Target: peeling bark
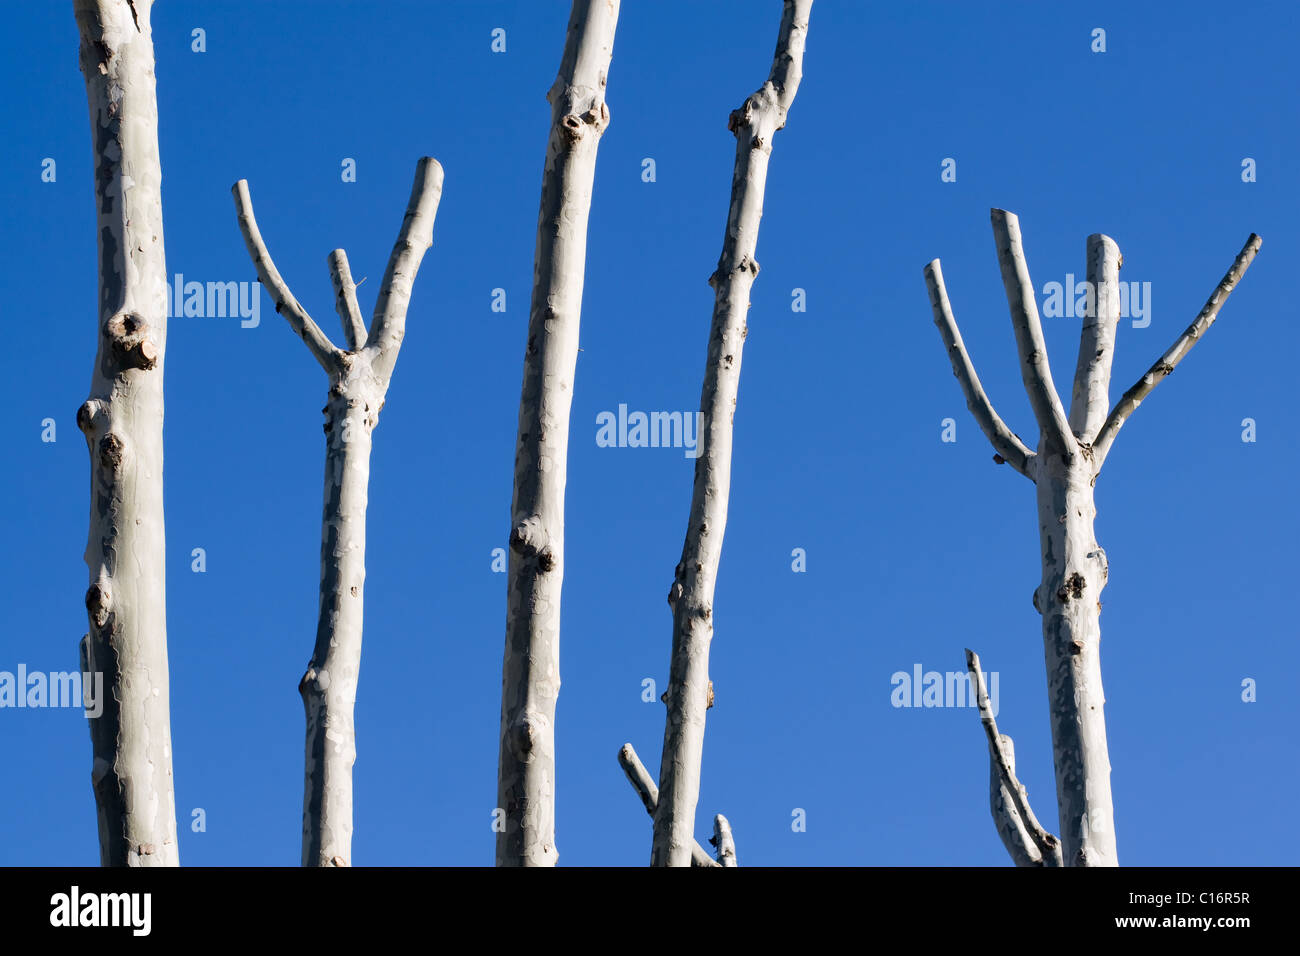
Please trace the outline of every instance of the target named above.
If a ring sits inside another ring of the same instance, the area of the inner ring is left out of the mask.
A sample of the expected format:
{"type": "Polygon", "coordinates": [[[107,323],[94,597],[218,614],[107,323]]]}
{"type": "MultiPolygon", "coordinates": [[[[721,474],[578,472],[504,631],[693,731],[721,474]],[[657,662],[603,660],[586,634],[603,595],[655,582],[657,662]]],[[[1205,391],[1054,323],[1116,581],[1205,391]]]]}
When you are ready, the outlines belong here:
{"type": "Polygon", "coordinates": [[[442,167],[427,156],[419,161],[406,213],[380,289],[369,336],[362,321],[346,255],[341,249],[329,253],[329,267],[348,350],[337,349],[292,295],[274,265],[257,226],[246,181],[240,180],[232,189],[242,232],[260,279],[291,326],[326,371],[330,386],[325,409],[326,454],[322,524],[320,601],[314,654],[298,686],[306,714],[306,739],[302,857],[303,866],[350,866],[353,824],[352,769],[356,754],[353,716],[361,653],[365,567],[365,528],[371,440],[401,345],[412,284],[429,247],[443,183],[442,167]]]}
{"type": "Polygon", "coordinates": [[[696,462],[691,508],[683,551],[669,595],[673,616],[673,635],[666,722],[652,853],[652,865],[683,866],[689,865],[700,779],[705,719],[709,696],[708,655],[713,631],[712,612],[716,578],[726,522],[730,480],[732,435],[750,290],[759,268],[755,254],[772,139],[783,126],[799,85],[812,0],[785,0],[776,50],[768,81],[730,115],[729,126],[737,140],[728,222],[718,266],[710,280],[715,297],[701,402],[701,453],[696,462]]]}
{"type": "Polygon", "coordinates": [[[165,545],[163,495],[163,380],[167,304],[153,47],[150,20],[152,0],[76,0],[75,13],[80,35],[80,66],[85,79],[94,159],[98,257],[98,345],[89,397],[76,414],[90,453],[90,520],[85,558],[90,574],[85,600],[90,626],[80,650],[83,671],[104,673],[104,713],[89,721],[93,753],[92,780],[96,801],[102,866],[176,866],[178,861],[169,713],[169,681],[165,604],[165,545]]]}
{"type": "Polygon", "coordinates": [[[509,543],[506,633],[503,666],[498,785],[499,807],[504,810],[504,829],[497,835],[495,857],[497,866],[552,866],[556,863],[554,719],[559,686],[559,627],[564,558],[564,507],[569,421],[578,347],[587,232],[598,145],[610,119],[604,97],[619,7],[617,0],[573,0],[561,66],[547,98],[552,105],[552,124],[545,160],[536,245],[534,279],[521,393],[509,543]]]}
{"type": "MultiPolygon", "coordinates": [[[[936,259],[925,269],[935,320],[973,413],[998,453],[1035,481],[1043,574],[1033,599],[1042,621],[1063,861],[1068,866],[1115,866],[1117,859],[1099,651],[1101,594],[1108,577],[1108,561],[1094,534],[1094,486],[1113,439],[1123,421],[1198,341],[1252,261],[1262,242],[1253,234],[1192,325],[1107,415],[1114,344],[1119,321],[1118,274],[1122,259],[1117,245],[1105,235],[1089,236],[1087,272],[1095,300],[1084,320],[1068,419],[1053,383],[1032,284],[1025,262],[1018,218],[995,208],[992,219],[999,260],[1016,336],[1024,385],[1040,429],[1037,451],[1018,466],[1023,449],[987,401],[956,327],[936,259]]],[[[1015,788],[1012,758],[998,755],[1000,739],[989,715],[985,715],[999,783],[993,796],[995,820],[1014,860],[1033,862],[1034,850],[1023,838],[1040,830],[1015,788]]],[[[1046,860],[1048,847],[1038,840],[1039,857],[1046,860]]],[[[979,660],[968,652],[974,674],[979,660]]]]}

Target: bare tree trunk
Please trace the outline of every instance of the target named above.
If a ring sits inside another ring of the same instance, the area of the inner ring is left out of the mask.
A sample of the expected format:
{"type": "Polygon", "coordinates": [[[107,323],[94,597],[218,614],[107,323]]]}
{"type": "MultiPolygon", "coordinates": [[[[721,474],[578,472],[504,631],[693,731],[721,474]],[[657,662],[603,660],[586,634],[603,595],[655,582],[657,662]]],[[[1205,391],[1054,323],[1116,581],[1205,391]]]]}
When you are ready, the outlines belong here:
{"type": "Polygon", "coordinates": [[[104,711],[90,722],[101,863],[106,866],[178,866],[169,714],[169,683],[165,604],[165,543],[162,477],[163,378],[167,306],[153,47],[150,24],[151,0],[76,0],[75,12],[80,34],[80,62],[86,85],[94,159],[99,265],[98,346],[89,398],[78,411],[77,421],[87,440],[91,462],[90,526],[85,557],[90,573],[86,599],[90,628],[81,645],[82,670],[105,674],[104,711]]]}
{"type": "MultiPolygon", "coordinates": [[[[1007,461],[1036,483],[1043,576],[1032,601],[1042,616],[1063,861],[1067,866],[1115,866],[1117,857],[1099,654],[1101,594],[1108,577],[1108,561],[1094,534],[1094,487],[1115,436],[1125,419],[1204,334],[1260,247],[1259,237],[1253,234],[1192,325],[1107,415],[1113,351],[1119,319],[1118,272],[1123,259],[1115,242],[1100,234],[1090,236],[1087,244],[1089,307],[1084,321],[1068,418],[1053,382],[1016,216],[995,208],[992,219],[999,260],[1018,345],[1023,381],[1041,432],[1036,453],[1032,453],[1007,429],[984,392],[958,332],[937,258],[925,270],[935,320],[970,408],[997,451],[995,462],[1007,461]]],[[[1027,822],[1036,827],[1026,803],[1015,808],[1019,821],[1000,818],[995,800],[994,815],[1005,841],[1027,822]]],[[[997,758],[996,728],[987,717],[991,750],[1002,769],[1004,792],[1015,797],[1012,758],[997,758]]],[[[1036,850],[1021,839],[1011,854],[1018,863],[1048,859],[1050,847],[1040,838],[1036,850]]],[[[978,660],[968,651],[972,674],[978,673],[978,660]]]]}
{"type": "Polygon", "coordinates": [[[705,715],[709,705],[708,651],[713,632],[712,607],[728,507],[733,427],[750,290],[759,268],[755,254],[773,135],[783,127],[801,78],[803,55],[812,0],[785,0],[777,45],[769,80],[730,115],[729,128],[736,136],[737,144],[728,221],[718,267],[710,279],[715,297],[701,400],[703,453],[697,458],[687,535],[668,598],[673,614],[673,636],[665,733],[660,770],[660,797],[655,815],[652,866],[690,866],[701,769],[705,715]]]}
{"type": "Polygon", "coordinates": [[[337,349],[299,304],[276,269],[258,229],[246,181],[240,180],[233,189],[241,229],[261,281],[282,313],[326,371],[330,386],[325,412],[326,453],[322,526],[320,599],[314,652],[299,686],[306,714],[306,744],[302,855],[303,866],[350,866],[353,824],[352,769],[356,754],[353,717],[361,654],[365,566],[365,533],[371,440],[404,335],[404,324],[414,278],[429,247],[443,183],[443,170],[434,158],[420,159],[404,220],[381,284],[369,335],[363,324],[346,255],[341,248],[330,253],[328,262],[348,351],[337,349]]]}
{"type": "Polygon", "coordinates": [[[599,141],[610,120],[604,95],[618,15],[618,0],[574,0],[560,70],[548,96],[553,111],[544,170],[535,255],[535,270],[522,384],[512,504],[498,781],[499,807],[504,810],[504,827],[496,837],[497,866],[552,866],[556,862],[554,721],[559,685],[559,628],[564,559],[564,508],[569,420],[577,355],[588,221],[599,141]]]}

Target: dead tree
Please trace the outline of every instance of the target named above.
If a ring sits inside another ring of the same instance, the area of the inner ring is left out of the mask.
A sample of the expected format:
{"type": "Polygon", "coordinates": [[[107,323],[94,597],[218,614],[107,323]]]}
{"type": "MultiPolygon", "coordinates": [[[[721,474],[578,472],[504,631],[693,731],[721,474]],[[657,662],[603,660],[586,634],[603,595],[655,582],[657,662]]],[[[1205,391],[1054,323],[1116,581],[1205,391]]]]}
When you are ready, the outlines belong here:
{"type": "MultiPolygon", "coordinates": [[[[715,295],[701,398],[701,453],[696,462],[687,533],[668,598],[674,619],[668,688],[664,696],[667,712],[653,833],[652,866],[687,866],[692,864],[706,712],[713,702],[707,662],[713,631],[712,609],[728,509],[733,431],[750,290],[759,268],[755,255],[773,135],[783,127],[799,85],[812,0],[785,0],[776,48],[768,80],[730,115],[728,126],[737,141],[727,225],[718,266],[709,281],[715,295]]],[[[719,858],[723,865],[735,865],[735,849],[725,817],[716,823],[719,858]]]]}
{"type": "Polygon", "coordinates": [[[152,0],[76,0],[75,14],[80,34],[80,63],[86,86],[93,149],[98,263],[98,345],[89,397],[76,414],[90,451],[90,524],[85,556],[90,578],[85,600],[90,626],[80,648],[82,672],[105,674],[104,712],[89,721],[93,753],[92,781],[96,800],[101,863],[106,866],[176,866],[178,861],[169,712],[169,678],[166,631],[163,486],[163,379],[167,308],[154,57],[150,19],[152,0]]]}
{"type": "MultiPolygon", "coordinates": [[[[1114,866],[1117,862],[1099,651],[1100,593],[1108,577],[1107,557],[1094,536],[1094,485],[1120,427],[1156,386],[1169,375],[1211,325],[1260,248],[1261,239],[1253,233],[1192,324],[1112,408],[1109,404],[1109,381],[1119,314],[1118,273],[1123,259],[1115,242],[1097,233],[1087,239],[1087,303],[1068,417],[1053,381],[1016,215],[994,208],[992,222],[999,262],[1018,346],[1022,377],[1041,435],[1033,452],[1000,419],[981,385],[956,325],[937,258],[924,269],[935,321],[970,410],[995,449],[994,462],[1007,463],[1036,484],[1043,575],[1032,602],[1042,616],[1063,861],[1068,866],[1114,866]]],[[[1016,843],[1011,856],[1020,864],[1051,865],[1054,839],[1039,827],[1015,778],[1010,738],[998,735],[990,713],[981,705],[993,766],[1003,796],[994,796],[994,818],[1003,840],[1016,843]]],[[[968,651],[968,666],[984,700],[977,656],[968,651]]]]}
{"type": "Polygon", "coordinates": [[[365,527],[372,432],[382,409],[402,340],[412,287],[422,259],[430,246],[444,175],[439,162],[426,156],[419,160],[405,216],[380,286],[369,333],[364,326],[346,254],[341,248],[330,253],[328,263],[347,349],[337,348],[297,301],[276,268],[257,227],[246,179],[232,187],[240,227],[260,280],[291,327],[326,372],[330,384],[325,414],[326,453],[322,526],[320,594],[315,648],[299,687],[306,714],[305,776],[302,855],[303,866],[350,866],[353,823],[352,769],[356,754],[353,716],[361,653],[365,564],[365,527]]]}
{"type": "Polygon", "coordinates": [[[552,866],[556,863],[554,722],[559,685],[559,631],[564,559],[564,507],[569,421],[578,348],[588,222],[599,142],[610,120],[604,96],[618,16],[618,0],[573,0],[560,70],[547,96],[553,111],[542,182],[527,343],[524,360],[511,512],[498,774],[498,808],[504,812],[494,854],[497,866],[552,866]]]}

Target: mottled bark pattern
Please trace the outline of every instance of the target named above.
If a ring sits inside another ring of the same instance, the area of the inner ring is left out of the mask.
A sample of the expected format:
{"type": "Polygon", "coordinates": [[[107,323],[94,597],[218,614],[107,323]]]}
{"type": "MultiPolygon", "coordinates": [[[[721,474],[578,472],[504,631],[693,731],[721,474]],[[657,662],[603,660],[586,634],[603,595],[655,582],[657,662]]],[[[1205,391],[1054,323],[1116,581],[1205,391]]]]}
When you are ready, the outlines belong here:
{"type": "Polygon", "coordinates": [[[306,746],[302,854],[303,866],[337,866],[350,864],[353,823],[352,796],[352,770],[356,755],[354,713],[361,655],[364,596],[366,525],[371,438],[383,396],[366,362],[347,354],[338,373],[333,374],[325,416],[326,449],[322,525],[320,593],[316,641],[311,660],[299,686],[306,717],[306,746]]]}
{"type": "Polygon", "coordinates": [[[652,866],[690,866],[701,769],[705,718],[709,703],[708,653],[713,631],[713,601],[728,508],[733,428],[750,291],[759,267],[755,254],[773,135],[782,128],[798,88],[812,0],[785,0],[773,65],[767,82],[730,115],[729,126],[737,141],[727,227],[718,267],[710,279],[715,298],[701,399],[701,453],[696,461],[691,507],[683,551],[668,598],[674,618],[665,732],[660,769],[660,798],[655,816],[652,866]]]}
{"type": "Polygon", "coordinates": [[[90,628],[81,645],[82,669],[104,673],[105,705],[102,715],[89,721],[93,752],[92,779],[97,806],[101,864],[108,866],[177,866],[178,861],[169,713],[169,684],[165,606],[165,546],[162,475],[163,381],[167,303],[150,0],[76,0],[75,13],[80,35],[80,62],[86,85],[93,149],[99,266],[98,345],[89,397],[76,416],[91,453],[90,526],[85,556],[90,584],[85,596],[90,628]]]}
{"type": "Polygon", "coordinates": [[[610,118],[604,97],[618,14],[618,0],[574,0],[560,70],[548,96],[553,114],[543,176],[535,254],[535,269],[520,404],[509,544],[506,632],[503,665],[497,805],[504,810],[504,829],[497,834],[495,856],[498,866],[550,866],[556,863],[554,719],[559,688],[559,624],[564,561],[564,500],[569,422],[578,347],[587,232],[598,145],[610,118]]]}
{"type": "Polygon", "coordinates": [[[1099,651],[1100,635],[1100,594],[1107,577],[1107,559],[1094,536],[1093,474],[1088,460],[1078,451],[1068,456],[1040,445],[1037,494],[1043,576],[1033,602],[1041,613],[1062,842],[1068,865],[1116,865],[1115,840],[1099,651]]]}

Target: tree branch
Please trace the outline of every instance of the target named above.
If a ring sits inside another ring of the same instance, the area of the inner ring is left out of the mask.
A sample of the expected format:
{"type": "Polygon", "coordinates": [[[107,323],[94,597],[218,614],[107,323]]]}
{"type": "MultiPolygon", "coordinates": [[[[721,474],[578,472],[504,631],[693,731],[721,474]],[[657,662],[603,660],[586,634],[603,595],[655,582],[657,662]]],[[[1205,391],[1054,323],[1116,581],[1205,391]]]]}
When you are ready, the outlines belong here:
{"type": "Polygon", "coordinates": [[[1088,237],[1086,251],[1087,286],[1092,305],[1083,321],[1068,423],[1079,443],[1090,444],[1105,420],[1109,406],[1109,389],[1116,334],[1120,318],[1118,275],[1123,262],[1117,243],[1105,235],[1095,234],[1088,237]]]}
{"type": "Polygon", "coordinates": [[[1010,736],[999,734],[991,708],[978,655],[967,648],[966,660],[975,688],[977,704],[989,744],[992,782],[1001,786],[991,786],[991,807],[996,827],[1017,866],[1063,866],[1060,841],[1040,825],[1029,804],[1026,790],[1016,777],[1014,770],[1014,750],[1010,736]]]}
{"type": "Polygon", "coordinates": [[[1220,309],[1243,276],[1261,247],[1262,237],[1252,233],[1233,263],[1192,323],[1151,368],[1118,401],[1093,442],[1094,471],[1099,471],[1119,430],[1127,419],[1158,384],[1168,376],[1214,322],[1220,309]]]}
{"type": "Polygon", "coordinates": [[[356,295],[357,285],[353,280],[345,251],[340,248],[331,252],[328,258],[329,269],[336,298],[336,310],[340,318],[349,351],[356,351],[366,345],[367,334],[356,295]]]}
{"type": "Polygon", "coordinates": [[[718,863],[723,867],[738,867],[734,839],[729,822],[723,814],[716,814],[714,822],[714,836],[710,842],[716,847],[718,863]]]}
{"type": "Polygon", "coordinates": [[[1017,471],[1034,481],[1033,462],[1034,455],[1009,428],[996,412],[982,386],[980,380],[966,349],[951,308],[938,258],[926,265],[924,272],[936,325],[949,355],[954,375],[959,381],[969,409],[996,452],[995,461],[1009,464],[1017,471]]]}
{"type": "Polygon", "coordinates": [[[424,255],[431,246],[434,221],[440,200],[444,176],[442,167],[434,158],[425,156],[419,159],[405,216],[380,286],[366,347],[375,353],[372,368],[382,387],[387,386],[404,334],[404,324],[414,281],[424,255]]]}
{"type": "Polygon", "coordinates": [[[495,859],[498,866],[553,866],[558,858],[555,829],[555,716],[560,684],[560,638],[564,572],[565,496],[572,401],[578,355],[588,232],[598,147],[611,118],[605,95],[619,11],[619,0],[573,0],[559,70],[547,96],[552,111],[539,200],[532,286],[524,351],[510,515],[498,770],[498,806],[505,811],[504,825],[496,835],[495,859]]]}
{"type": "Polygon", "coordinates": [[[1024,255],[1018,217],[1004,210],[992,209],[991,217],[998,257],[1017,341],[1023,382],[1042,435],[1054,445],[1068,452],[1077,447],[1061,402],[1053,382],[1035,296],[1024,255]]]}
{"type": "MultiPolygon", "coordinates": [[[[658,789],[653,779],[639,759],[631,744],[627,743],[619,751],[619,761],[627,778],[640,797],[647,812],[653,819],[658,801],[658,789]]],[[[720,866],[696,841],[692,848],[691,866],[696,867],[720,866]]]]}
{"type": "Polygon", "coordinates": [[[89,121],[94,183],[96,294],[85,320],[95,316],[97,346],[88,397],[75,416],[88,448],[90,506],[85,552],[89,587],[84,593],[88,629],[82,645],[84,673],[102,678],[101,713],[87,720],[92,746],[90,776],[95,798],[101,865],[119,867],[178,866],[168,667],[164,488],[164,364],[168,323],[154,44],[148,3],[119,0],[78,0],[74,5],[89,121]]]}
{"type": "Polygon", "coordinates": [[[718,265],[710,280],[715,294],[701,395],[702,420],[687,532],[668,598],[674,617],[664,741],[660,766],[660,799],[655,818],[652,865],[683,866],[689,864],[698,798],[709,685],[708,662],[716,578],[725,532],[731,478],[733,429],[751,288],[759,267],[755,257],[773,136],[783,126],[799,85],[812,0],[785,0],[773,63],[767,81],[730,114],[728,127],[737,138],[728,216],[718,265]]]}
{"type": "Polygon", "coordinates": [[[254,214],[247,181],[241,179],[232,188],[240,227],[261,283],[271,295],[277,312],[283,315],[324,369],[331,374],[338,368],[340,352],[311,318],[292,294],[276,267],[261,236],[254,214]]]}

